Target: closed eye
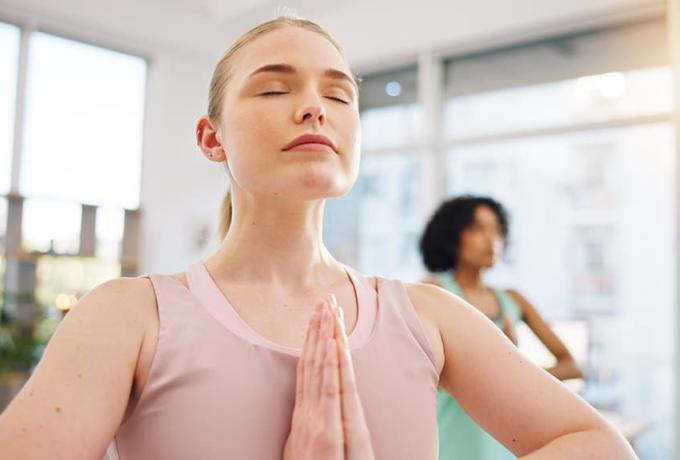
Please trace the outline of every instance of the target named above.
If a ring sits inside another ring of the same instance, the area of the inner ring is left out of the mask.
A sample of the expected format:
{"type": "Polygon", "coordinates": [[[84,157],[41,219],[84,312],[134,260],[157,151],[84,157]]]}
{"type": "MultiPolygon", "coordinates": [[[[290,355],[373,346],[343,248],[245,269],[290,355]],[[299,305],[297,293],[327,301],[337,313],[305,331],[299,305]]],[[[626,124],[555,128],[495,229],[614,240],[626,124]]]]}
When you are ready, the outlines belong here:
{"type": "Polygon", "coordinates": [[[348,104],[350,103],[346,100],[339,97],[331,96],[327,96],[327,98],[332,100],[340,102],[344,104],[348,104]]]}
{"type": "Polygon", "coordinates": [[[269,91],[259,94],[262,96],[271,96],[278,95],[287,94],[287,92],[281,91],[269,91]]]}

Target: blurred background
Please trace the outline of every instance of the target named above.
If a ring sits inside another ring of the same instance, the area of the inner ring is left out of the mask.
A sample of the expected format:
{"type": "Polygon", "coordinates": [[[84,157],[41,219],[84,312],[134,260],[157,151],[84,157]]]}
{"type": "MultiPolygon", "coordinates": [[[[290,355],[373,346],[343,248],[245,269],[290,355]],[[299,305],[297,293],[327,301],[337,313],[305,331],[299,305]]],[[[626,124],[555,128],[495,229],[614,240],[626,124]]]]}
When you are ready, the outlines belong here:
{"type": "MultiPolygon", "coordinates": [[[[154,0],[105,2],[101,0],[0,0],[0,409],[22,384],[62,316],[91,288],[111,278],[156,271],[177,272],[215,249],[219,202],[227,186],[223,169],[202,159],[194,141],[194,122],[206,111],[208,83],[216,61],[232,41],[251,26],[281,14],[299,14],[324,24],[343,46],[353,67],[362,77],[363,154],[359,182],[348,196],[328,202],[325,231],[327,245],[340,260],[365,272],[417,281],[425,275],[416,246],[425,221],[441,199],[463,193],[491,195],[510,209],[511,233],[504,259],[487,275],[491,285],[516,287],[530,299],[560,335],[585,370],[586,378],[570,385],[622,430],[643,460],[679,459],[677,366],[678,362],[678,221],[680,96],[672,90],[680,81],[680,1],[643,0],[387,1],[154,0]]],[[[528,331],[520,328],[520,347],[533,361],[548,367],[551,356],[528,331]]]]}

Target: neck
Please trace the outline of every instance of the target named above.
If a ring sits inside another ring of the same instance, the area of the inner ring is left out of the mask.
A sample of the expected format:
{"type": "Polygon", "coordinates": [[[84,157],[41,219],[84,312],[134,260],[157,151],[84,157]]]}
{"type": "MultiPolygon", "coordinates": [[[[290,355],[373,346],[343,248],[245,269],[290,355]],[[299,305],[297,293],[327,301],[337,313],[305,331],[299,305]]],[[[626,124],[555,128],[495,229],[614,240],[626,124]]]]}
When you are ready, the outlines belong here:
{"type": "Polygon", "coordinates": [[[246,206],[234,206],[230,228],[218,251],[206,260],[206,265],[215,276],[227,278],[235,282],[265,283],[271,286],[305,287],[317,285],[333,284],[339,280],[339,274],[345,275],[341,266],[330,254],[323,243],[322,236],[324,201],[319,200],[302,203],[286,203],[278,199],[277,202],[266,206],[250,203],[246,206]]]}
{"type": "Polygon", "coordinates": [[[483,269],[479,267],[475,267],[460,265],[455,270],[453,276],[460,287],[466,290],[482,290],[486,288],[483,280],[483,269]]]}

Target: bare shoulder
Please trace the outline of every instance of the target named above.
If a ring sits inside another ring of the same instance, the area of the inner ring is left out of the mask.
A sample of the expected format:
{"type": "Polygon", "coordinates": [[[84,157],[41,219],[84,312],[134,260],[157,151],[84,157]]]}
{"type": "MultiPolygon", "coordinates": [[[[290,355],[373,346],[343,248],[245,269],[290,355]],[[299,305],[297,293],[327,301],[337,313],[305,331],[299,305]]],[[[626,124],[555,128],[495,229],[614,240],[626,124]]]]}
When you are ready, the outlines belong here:
{"type": "Polygon", "coordinates": [[[63,320],[50,340],[42,358],[28,381],[0,417],[0,445],[9,446],[8,458],[99,458],[125,416],[139,369],[145,344],[154,342],[149,332],[157,328],[157,311],[154,291],[149,278],[117,278],[101,284],[86,294],[63,320]],[[72,442],[74,432],[79,434],[79,443],[72,442]]]}
{"type": "Polygon", "coordinates": [[[461,308],[466,308],[466,302],[443,288],[438,283],[430,282],[427,280],[421,283],[404,283],[408,294],[414,306],[418,312],[432,317],[438,320],[442,319],[442,314],[445,313],[451,314],[453,310],[461,308]]]}
{"type": "Polygon", "coordinates": [[[519,306],[521,315],[523,317],[530,314],[535,311],[533,305],[521,294],[517,290],[513,289],[507,289],[506,291],[512,300],[519,306]]]}
{"type": "Polygon", "coordinates": [[[515,301],[526,301],[525,297],[516,290],[512,288],[509,288],[505,290],[515,301]]]}
{"type": "Polygon", "coordinates": [[[440,374],[445,364],[444,344],[441,325],[446,322],[452,322],[451,315],[456,309],[465,308],[465,303],[461,299],[442,288],[434,284],[423,282],[425,283],[404,283],[409,298],[422,324],[429,341],[434,358],[437,370],[440,374]]]}
{"type": "Polygon", "coordinates": [[[115,317],[123,320],[127,319],[126,323],[150,320],[157,315],[156,300],[154,291],[151,281],[147,278],[116,278],[100,284],[85,295],[67,317],[115,317]]]}

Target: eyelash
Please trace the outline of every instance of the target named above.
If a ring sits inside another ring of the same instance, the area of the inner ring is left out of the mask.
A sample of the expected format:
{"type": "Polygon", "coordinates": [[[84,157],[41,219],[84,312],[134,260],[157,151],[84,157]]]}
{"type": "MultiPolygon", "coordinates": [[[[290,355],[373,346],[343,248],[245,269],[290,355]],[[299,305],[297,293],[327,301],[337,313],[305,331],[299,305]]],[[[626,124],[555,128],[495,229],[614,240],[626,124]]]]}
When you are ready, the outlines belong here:
{"type": "MultiPolygon", "coordinates": [[[[273,91],[269,91],[267,92],[261,93],[261,96],[265,96],[266,97],[279,95],[288,94],[287,92],[273,91]]],[[[325,96],[329,99],[342,103],[349,106],[349,102],[345,100],[338,97],[329,96],[325,96]]]]}

